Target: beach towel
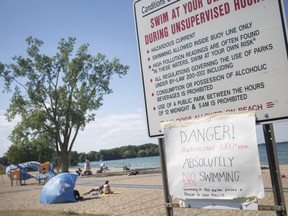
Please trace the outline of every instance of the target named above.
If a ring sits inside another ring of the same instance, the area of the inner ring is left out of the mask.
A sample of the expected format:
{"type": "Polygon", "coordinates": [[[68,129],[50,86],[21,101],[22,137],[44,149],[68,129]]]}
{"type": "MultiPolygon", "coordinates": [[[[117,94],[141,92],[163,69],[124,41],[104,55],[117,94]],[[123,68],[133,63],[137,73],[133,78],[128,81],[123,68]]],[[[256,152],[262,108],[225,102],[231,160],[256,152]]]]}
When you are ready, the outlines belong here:
{"type": "Polygon", "coordinates": [[[103,194],[105,193],[102,194],[98,194],[101,196],[109,196],[118,194],[122,193],[120,191],[116,191],[108,194],[103,194]]]}

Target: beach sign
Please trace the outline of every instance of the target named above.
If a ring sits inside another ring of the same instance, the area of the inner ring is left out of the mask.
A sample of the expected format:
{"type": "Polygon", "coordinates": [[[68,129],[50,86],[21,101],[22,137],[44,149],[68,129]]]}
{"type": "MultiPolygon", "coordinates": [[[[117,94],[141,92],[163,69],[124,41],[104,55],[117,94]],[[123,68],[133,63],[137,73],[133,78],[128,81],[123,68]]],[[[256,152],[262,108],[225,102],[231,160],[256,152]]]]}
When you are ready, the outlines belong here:
{"type": "Polygon", "coordinates": [[[188,120],[221,113],[227,113],[245,111],[255,111],[257,122],[270,122],[282,119],[288,118],[288,97],[286,93],[288,89],[288,72],[286,28],[283,8],[284,2],[280,0],[235,0],[231,1],[201,0],[135,0],[134,5],[134,11],[140,63],[144,92],[149,137],[154,137],[164,135],[159,123],[166,121],[188,120]]]}
{"type": "Polygon", "coordinates": [[[228,200],[247,199],[252,200],[260,198],[264,198],[264,190],[257,144],[255,118],[254,113],[247,113],[211,116],[196,120],[177,122],[163,123],[165,146],[165,153],[167,169],[168,184],[170,193],[173,197],[185,200],[202,200],[228,200]]]}

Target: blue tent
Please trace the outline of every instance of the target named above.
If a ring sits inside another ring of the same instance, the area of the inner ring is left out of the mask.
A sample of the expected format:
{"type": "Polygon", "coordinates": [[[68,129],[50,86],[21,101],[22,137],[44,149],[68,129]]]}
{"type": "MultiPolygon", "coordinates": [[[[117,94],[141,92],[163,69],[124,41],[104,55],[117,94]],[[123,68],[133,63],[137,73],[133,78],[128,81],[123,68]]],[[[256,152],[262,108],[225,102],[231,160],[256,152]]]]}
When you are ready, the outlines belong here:
{"type": "Polygon", "coordinates": [[[74,189],[77,178],[77,174],[66,173],[62,173],[60,174],[55,176],[50,179],[44,186],[41,192],[40,197],[40,203],[42,204],[63,203],[71,202],[75,202],[76,200],[74,196],[74,189]]]}

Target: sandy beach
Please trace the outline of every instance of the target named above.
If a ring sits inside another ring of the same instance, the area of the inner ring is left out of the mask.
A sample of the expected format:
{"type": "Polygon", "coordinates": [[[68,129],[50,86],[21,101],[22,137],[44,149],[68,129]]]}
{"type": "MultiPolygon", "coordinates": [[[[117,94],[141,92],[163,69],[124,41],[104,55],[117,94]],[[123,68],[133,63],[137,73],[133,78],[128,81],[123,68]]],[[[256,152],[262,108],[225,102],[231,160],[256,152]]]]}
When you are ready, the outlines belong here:
{"type": "MultiPolygon", "coordinates": [[[[43,205],[39,203],[40,194],[43,184],[39,184],[35,179],[28,179],[23,186],[15,185],[11,187],[11,183],[7,176],[2,175],[0,181],[0,215],[2,210],[25,210],[38,209],[67,211],[79,213],[104,214],[114,216],[118,215],[129,216],[138,216],[142,215],[149,216],[166,216],[166,211],[164,205],[164,195],[163,190],[162,175],[159,170],[147,170],[142,172],[138,175],[130,176],[120,171],[116,172],[111,170],[103,174],[94,174],[91,176],[83,176],[78,178],[75,189],[79,190],[80,194],[87,192],[93,187],[102,185],[105,180],[109,180],[111,187],[118,194],[104,196],[92,195],[85,196],[83,201],[71,203],[43,205]]],[[[195,216],[205,215],[210,216],[226,216],[230,215],[257,216],[267,216],[276,215],[275,211],[254,211],[209,209],[173,208],[173,215],[182,216],[194,215],[195,216]]],[[[269,169],[263,169],[262,171],[265,190],[265,198],[258,201],[260,205],[274,205],[273,193],[271,191],[271,185],[269,169]]],[[[288,178],[282,178],[283,188],[288,188],[288,178]]],[[[288,166],[281,166],[281,174],[288,172],[288,166]]],[[[285,199],[288,200],[288,193],[285,189],[285,199]]],[[[178,203],[175,199],[173,203],[178,203]]]]}

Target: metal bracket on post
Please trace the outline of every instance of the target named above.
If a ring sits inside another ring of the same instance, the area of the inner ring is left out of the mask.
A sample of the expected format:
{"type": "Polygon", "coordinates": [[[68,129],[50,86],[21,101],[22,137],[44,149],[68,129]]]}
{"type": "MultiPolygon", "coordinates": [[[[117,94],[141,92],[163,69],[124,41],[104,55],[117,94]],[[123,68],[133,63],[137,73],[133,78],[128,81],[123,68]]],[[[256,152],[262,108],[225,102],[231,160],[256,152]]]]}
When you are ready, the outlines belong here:
{"type": "Polygon", "coordinates": [[[281,205],[273,205],[275,206],[269,205],[259,205],[258,208],[258,210],[265,211],[274,211],[278,212],[285,211],[285,206],[281,205]]]}
{"type": "Polygon", "coordinates": [[[178,208],[181,206],[179,204],[175,203],[166,203],[163,205],[167,208],[178,208]]]}
{"type": "Polygon", "coordinates": [[[286,216],[287,214],[285,204],[285,200],[283,192],[282,184],[281,180],[280,171],[277,152],[275,141],[273,126],[272,124],[264,124],[263,126],[263,130],[264,134],[266,147],[267,151],[268,159],[270,174],[274,198],[274,203],[275,201],[276,206],[280,206],[283,208],[276,210],[277,216],[286,216]]]}
{"type": "Polygon", "coordinates": [[[158,140],[159,146],[160,158],[162,174],[163,183],[164,199],[166,211],[166,216],[173,216],[173,208],[172,201],[171,197],[169,193],[168,181],[167,172],[166,162],[165,151],[164,142],[164,138],[159,138],[158,140]],[[170,205],[167,205],[168,204],[170,205]]]}

